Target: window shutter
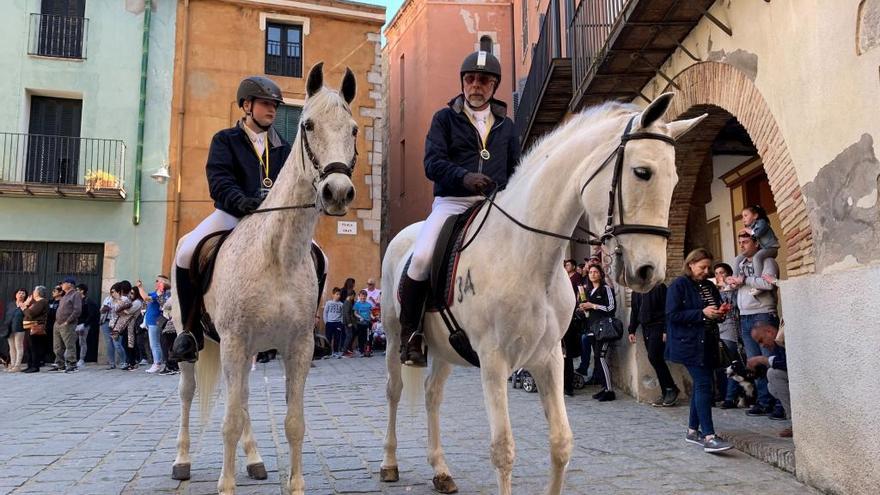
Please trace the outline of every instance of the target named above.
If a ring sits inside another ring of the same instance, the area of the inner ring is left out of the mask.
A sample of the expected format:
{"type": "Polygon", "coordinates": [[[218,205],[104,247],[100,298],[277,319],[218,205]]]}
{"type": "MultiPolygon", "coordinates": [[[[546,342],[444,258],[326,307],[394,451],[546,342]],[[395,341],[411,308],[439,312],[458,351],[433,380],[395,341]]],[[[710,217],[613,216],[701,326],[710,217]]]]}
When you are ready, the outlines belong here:
{"type": "Polygon", "coordinates": [[[295,140],[299,126],[299,123],[302,111],[302,107],[291,105],[280,105],[276,113],[276,119],[274,125],[277,132],[287,141],[291,144],[295,140]]]}

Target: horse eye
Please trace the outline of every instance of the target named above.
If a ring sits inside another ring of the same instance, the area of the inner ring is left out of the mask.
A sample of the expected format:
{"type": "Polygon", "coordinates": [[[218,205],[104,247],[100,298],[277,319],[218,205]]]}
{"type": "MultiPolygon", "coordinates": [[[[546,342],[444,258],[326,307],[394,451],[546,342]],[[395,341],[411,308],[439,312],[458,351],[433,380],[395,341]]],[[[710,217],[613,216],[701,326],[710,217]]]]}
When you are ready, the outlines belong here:
{"type": "Polygon", "coordinates": [[[644,167],[637,167],[633,169],[634,174],[639,178],[646,181],[650,179],[652,175],[652,171],[648,168],[644,167]]]}
{"type": "Polygon", "coordinates": [[[356,125],[352,130],[352,136],[355,137],[358,135],[358,128],[356,125]]]}
{"type": "Polygon", "coordinates": [[[314,129],[314,125],[313,121],[309,120],[306,120],[304,124],[304,128],[308,131],[313,131],[314,129]]]}

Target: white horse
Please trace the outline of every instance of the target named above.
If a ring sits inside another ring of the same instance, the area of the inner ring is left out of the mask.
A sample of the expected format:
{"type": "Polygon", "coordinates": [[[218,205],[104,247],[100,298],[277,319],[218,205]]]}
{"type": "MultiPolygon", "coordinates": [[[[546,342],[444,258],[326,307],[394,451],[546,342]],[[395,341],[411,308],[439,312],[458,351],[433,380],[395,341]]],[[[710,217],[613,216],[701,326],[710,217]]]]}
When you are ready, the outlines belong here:
{"type": "MultiPolygon", "coordinates": [[[[241,221],[218,252],[211,288],[205,296],[205,304],[221,338],[219,346],[208,338],[196,364],[180,363],[181,422],[178,437],[178,451],[171,475],[176,479],[189,479],[191,461],[189,423],[191,406],[198,378],[203,426],[208,422],[221,365],[226,387],[226,408],[222,432],[224,445],[223,465],[218,483],[219,494],[233,494],[235,487],[235,450],[241,438],[247,459],[248,475],[265,480],[266,470],[255,444],[248,412],[248,376],[252,356],[263,349],[278,349],[285,368],[288,409],[284,424],[290,451],[289,494],[304,494],[301,450],[304,433],[303,400],[304,386],[313,353],[313,332],[318,294],[316,270],[311,257],[311,242],[320,211],[330,215],[344,215],[355,195],[350,176],[356,157],[357,126],[349,106],[355,95],[355,77],[347,69],[339,92],[324,87],[322,64],[317,64],[310,72],[307,84],[307,97],[292,150],[273,187],[259,208],[272,211],[252,214],[241,221]]],[[[179,310],[173,318],[181,322],[179,310]]]]}
{"type": "MultiPolygon", "coordinates": [[[[498,206],[524,225],[570,236],[585,214],[592,232],[605,232],[599,239],[616,253],[616,282],[643,292],[664,279],[670,202],[677,179],[673,141],[706,117],[666,124],[661,119],[673,95],[663,94],[642,111],[634,105],[610,103],[580,113],[540,141],[524,157],[506,189],[495,200],[498,206]],[[609,187],[614,183],[617,190],[609,219],[609,187]]],[[[526,367],[536,380],[549,429],[551,472],[546,494],[561,494],[572,447],[572,436],[563,399],[563,358],[560,342],[572,316],[575,301],[570,282],[561,264],[568,240],[526,231],[495,208],[484,207],[472,224],[478,226],[488,210],[490,214],[472,244],[461,253],[456,275],[464,282],[457,285],[456,302],[451,309],[479,357],[482,384],[491,433],[490,458],[496,469],[499,494],[509,495],[515,451],[508,410],[507,378],[515,368],[526,367]],[[499,277],[498,266],[504,266],[504,276],[499,277]]],[[[383,280],[392,286],[382,296],[383,320],[388,337],[387,380],[388,422],[380,475],[383,481],[398,481],[396,415],[404,383],[397,351],[400,344],[399,304],[396,295],[402,271],[421,226],[415,223],[402,231],[388,245],[383,262],[383,280]]],[[[423,324],[432,365],[424,385],[428,432],[427,458],[434,471],[434,488],[443,494],[457,491],[440,444],[440,407],[444,385],[454,365],[469,366],[449,344],[447,327],[436,313],[427,313],[423,324]]],[[[406,367],[407,388],[420,377],[420,370],[406,367]]]]}

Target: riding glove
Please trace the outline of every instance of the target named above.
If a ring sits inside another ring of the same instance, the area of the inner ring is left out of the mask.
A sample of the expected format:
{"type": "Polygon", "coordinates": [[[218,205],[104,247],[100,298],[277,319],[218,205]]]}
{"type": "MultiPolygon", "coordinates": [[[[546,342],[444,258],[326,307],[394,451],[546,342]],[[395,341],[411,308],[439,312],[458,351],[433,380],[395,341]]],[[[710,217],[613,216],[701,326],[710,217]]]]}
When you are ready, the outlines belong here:
{"type": "Polygon", "coordinates": [[[259,198],[256,198],[244,196],[238,201],[236,205],[238,209],[243,215],[248,215],[260,207],[261,201],[259,198]]]}
{"type": "Polygon", "coordinates": [[[463,186],[470,191],[476,193],[482,193],[490,191],[495,187],[495,182],[486,174],[470,172],[465,175],[462,180],[463,186]]]}

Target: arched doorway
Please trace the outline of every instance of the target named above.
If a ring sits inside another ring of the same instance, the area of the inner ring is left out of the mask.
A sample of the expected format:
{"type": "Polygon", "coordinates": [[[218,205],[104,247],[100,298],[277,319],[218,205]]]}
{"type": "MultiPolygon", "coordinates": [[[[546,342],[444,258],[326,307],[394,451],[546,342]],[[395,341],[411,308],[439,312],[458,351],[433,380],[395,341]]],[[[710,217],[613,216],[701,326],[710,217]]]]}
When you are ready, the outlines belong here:
{"type": "MultiPolygon", "coordinates": [[[[678,142],[676,156],[679,182],[674,193],[670,215],[671,236],[668,247],[668,274],[679,274],[686,250],[698,243],[705,245],[709,244],[706,210],[708,188],[717,177],[712,148],[722,130],[739,124],[753,145],[771,192],[778,221],[777,233],[785,251],[785,270],[790,277],[815,271],[812,230],[795,170],[783,137],[765,100],[749,77],[731,65],[714,62],[704,62],[693,65],[676,76],[675,81],[682,90],[676,90],[676,96],[668,113],[671,119],[682,119],[708,113],[709,117],[678,142]]],[[[755,191],[741,190],[742,198],[754,197],[755,191]]],[[[760,198],[760,180],[756,180],[758,193],[760,198]]],[[[737,202],[732,198],[731,211],[737,202]]],[[[731,221],[735,224],[736,211],[731,221]]],[[[734,182],[733,186],[743,186],[734,182]]]]}

